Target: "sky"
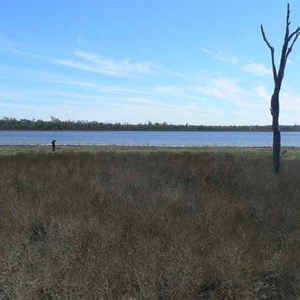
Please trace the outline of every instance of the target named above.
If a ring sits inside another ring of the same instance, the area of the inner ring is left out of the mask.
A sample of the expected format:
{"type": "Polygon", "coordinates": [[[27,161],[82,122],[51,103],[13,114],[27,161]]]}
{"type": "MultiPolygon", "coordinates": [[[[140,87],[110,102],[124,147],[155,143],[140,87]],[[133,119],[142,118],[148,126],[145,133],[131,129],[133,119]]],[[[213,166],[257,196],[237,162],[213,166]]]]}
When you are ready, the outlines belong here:
{"type": "MultiPolygon", "coordinates": [[[[72,0],[67,1],[57,0],[0,0],[0,117],[7,117],[49,120],[54,117],[64,120],[85,120],[89,121],[131,123],[164,122],[176,124],[223,125],[271,125],[270,100],[274,85],[271,67],[270,51],[261,36],[260,27],[262,23],[269,42],[274,46],[277,68],[285,29],[287,2],[280,0],[202,0],[136,1],[72,0]]],[[[280,124],[289,125],[300,124],[300,39],[289,56],[280,96],[280,124]]],[[[300,1],[290,1],[290,30],[294,31],[300,24],[300,1]]]]}

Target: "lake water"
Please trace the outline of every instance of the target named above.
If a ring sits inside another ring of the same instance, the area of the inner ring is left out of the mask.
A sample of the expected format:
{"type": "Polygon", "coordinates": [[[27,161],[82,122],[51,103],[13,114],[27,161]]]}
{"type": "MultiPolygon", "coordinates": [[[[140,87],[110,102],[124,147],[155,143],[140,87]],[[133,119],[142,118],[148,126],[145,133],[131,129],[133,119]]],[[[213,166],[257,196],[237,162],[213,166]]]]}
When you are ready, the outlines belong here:
{"type": "MultiPolygon", "coordinates": [[[[272,146],[272,132],[165,132],[115,131],[111,132],[107,131],[0,131],[0,145],[50,145],[53,139],[57,139],[57,145],[109,145],[132,146],[177,146],[181,147],[190,146],[212,146],[255,147],[268,147],[272,146]]],[[[282,145],[300,147],[300,132],[282,132],[282,145]]]]}

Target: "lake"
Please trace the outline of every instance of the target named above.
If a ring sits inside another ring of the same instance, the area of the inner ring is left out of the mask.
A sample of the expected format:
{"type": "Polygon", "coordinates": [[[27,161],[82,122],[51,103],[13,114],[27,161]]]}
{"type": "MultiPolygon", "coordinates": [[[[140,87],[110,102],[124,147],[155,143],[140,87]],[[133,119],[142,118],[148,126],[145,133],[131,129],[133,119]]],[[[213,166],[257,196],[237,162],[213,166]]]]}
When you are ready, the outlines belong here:
{"type": "MultiPolygon", "coordinates": [[[[180,147],[191,146],[213,146],[252,147],[268,147],[272,146],[272,132],[160,132],[138,131],[47,131],[0,131],[0,145],[50,145],[53,139],[57,139],[57,145],[109,145],[132,146],[163,146],[167,147],[176,146],[180,147]]],[[[300,147],[300,132],[282,132],[282,146],[291,146],[300,147]]]]}

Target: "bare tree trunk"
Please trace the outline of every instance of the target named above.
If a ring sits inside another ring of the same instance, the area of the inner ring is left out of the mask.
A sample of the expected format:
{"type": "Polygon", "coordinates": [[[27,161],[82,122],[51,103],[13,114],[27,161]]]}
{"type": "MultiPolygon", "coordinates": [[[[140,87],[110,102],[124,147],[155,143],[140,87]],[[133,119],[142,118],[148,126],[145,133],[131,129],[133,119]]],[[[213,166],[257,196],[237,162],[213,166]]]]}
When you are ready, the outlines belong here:
{"type": "Polygon", "coordinates": [[[280,160],[281,140],[281,136],[279,126],[279,92],[275,91],[272,96],[271,101],[272,124],[273,136],[273,167],[276,174],[279,170],[280,166],[280,160]]]}

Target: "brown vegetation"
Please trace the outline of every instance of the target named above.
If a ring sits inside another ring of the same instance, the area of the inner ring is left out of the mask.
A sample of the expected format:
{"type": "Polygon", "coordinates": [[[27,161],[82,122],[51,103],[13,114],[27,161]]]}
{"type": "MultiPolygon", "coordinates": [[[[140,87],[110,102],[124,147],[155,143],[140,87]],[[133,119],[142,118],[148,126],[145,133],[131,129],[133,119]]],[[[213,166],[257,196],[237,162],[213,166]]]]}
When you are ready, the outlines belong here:
{"type": "Polygon", "coordinates": [[[299,160],[286,160],[281,173],[274,175],[267,158],[226,153],[126,152],[102,152],[96,153],[50,153],[22,154],[0,156],[0,240],[0,299],[150,299],[295,299],[300,296],[300,209],[299,160]]]}

